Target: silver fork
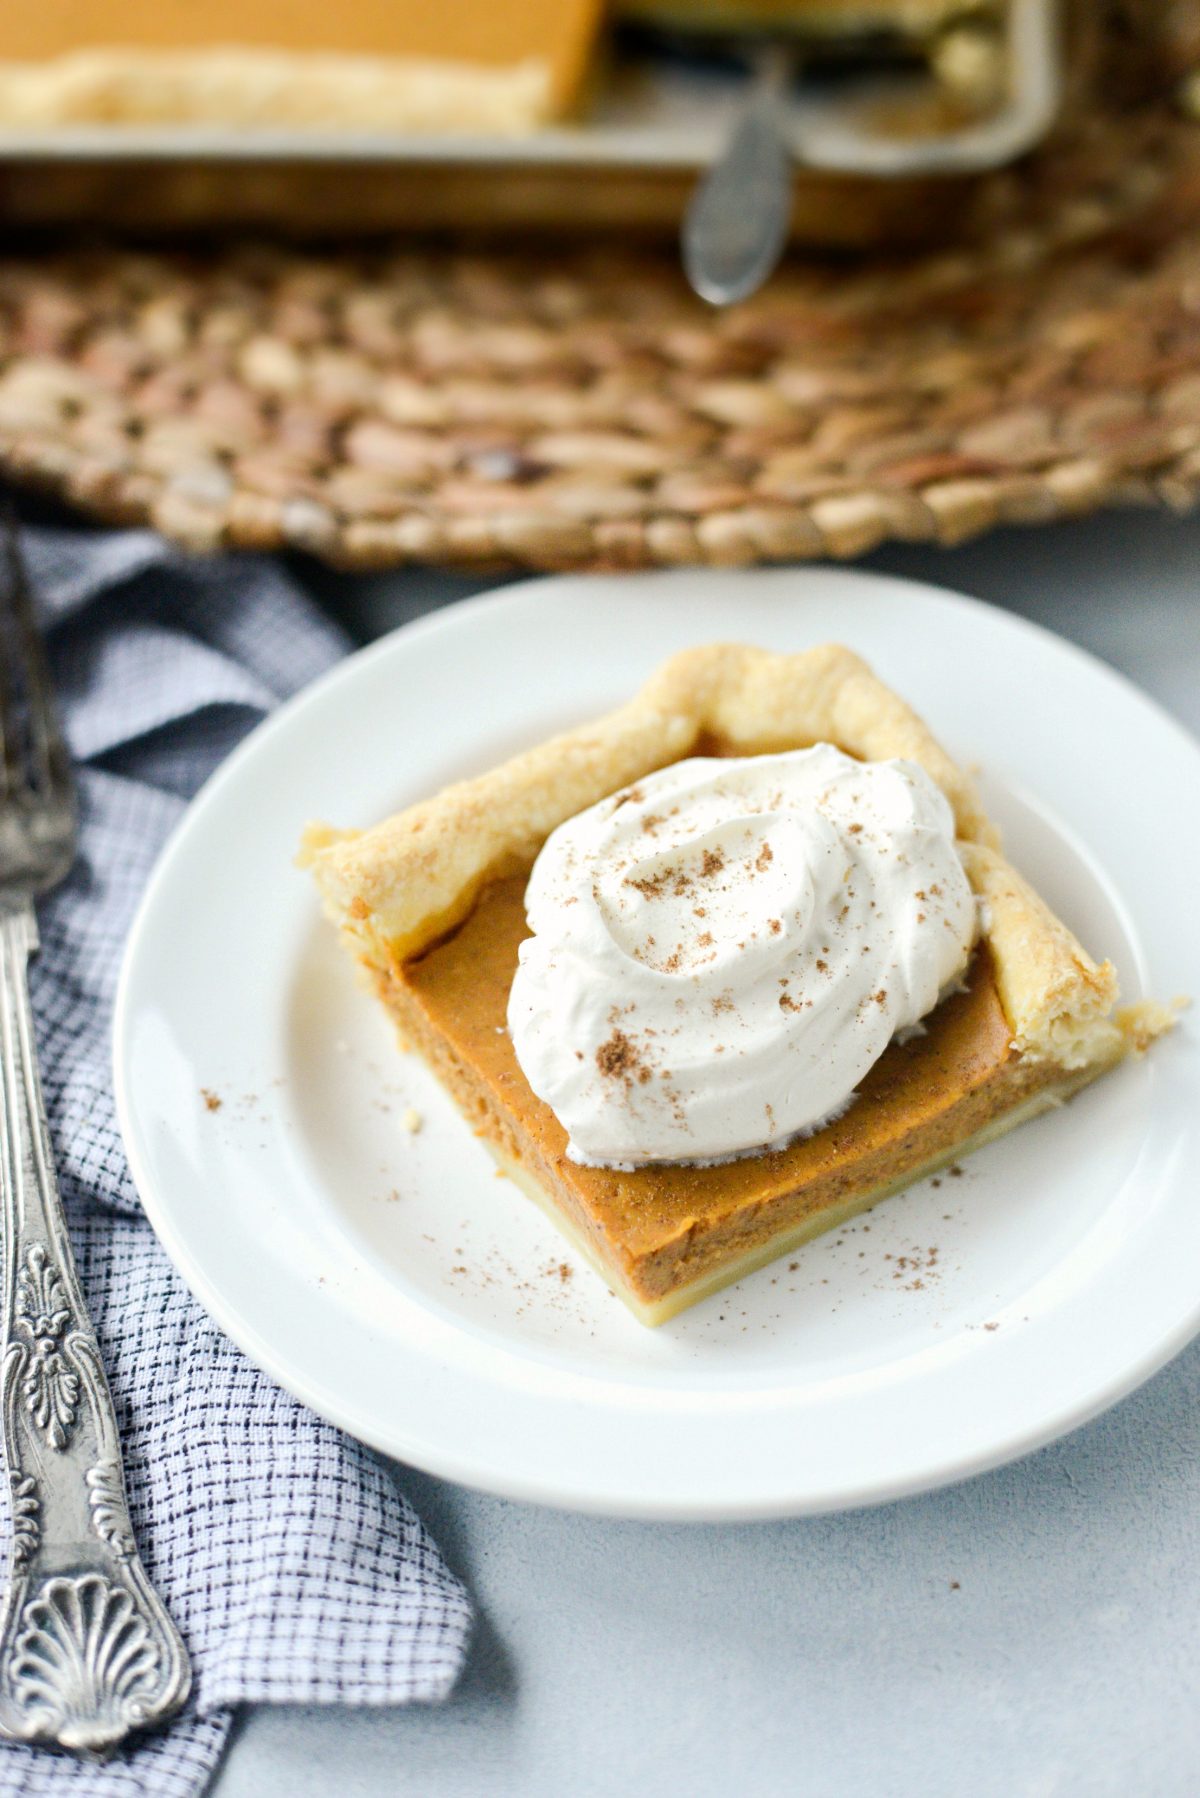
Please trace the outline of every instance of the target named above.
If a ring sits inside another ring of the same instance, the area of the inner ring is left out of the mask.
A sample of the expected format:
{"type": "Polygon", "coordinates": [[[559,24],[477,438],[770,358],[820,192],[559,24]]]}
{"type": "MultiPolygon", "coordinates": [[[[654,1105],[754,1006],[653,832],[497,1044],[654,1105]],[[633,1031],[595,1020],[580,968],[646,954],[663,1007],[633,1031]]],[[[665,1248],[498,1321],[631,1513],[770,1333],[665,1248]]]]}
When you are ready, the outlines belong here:
{"type": "Polygon", "coordinates": [[[33,899],[66,876],[76,853],[76,804],[70,764],[57,722],[15,523],[9,515],[0,547],[0,1193],[3,1203],[3,1360],[0,1366],[0,1406],[12,1508],[11,1578],[0,1624],[0,1737],[103,1755],[133,1731],[153,1726],[181,1706],[191,1685],[187,1653],[139,1560],[129,1518],[115,1415],[95,1336],[79,1289],[54,1170],[34,1047],[26,964],[38,945],[33,899]]]}

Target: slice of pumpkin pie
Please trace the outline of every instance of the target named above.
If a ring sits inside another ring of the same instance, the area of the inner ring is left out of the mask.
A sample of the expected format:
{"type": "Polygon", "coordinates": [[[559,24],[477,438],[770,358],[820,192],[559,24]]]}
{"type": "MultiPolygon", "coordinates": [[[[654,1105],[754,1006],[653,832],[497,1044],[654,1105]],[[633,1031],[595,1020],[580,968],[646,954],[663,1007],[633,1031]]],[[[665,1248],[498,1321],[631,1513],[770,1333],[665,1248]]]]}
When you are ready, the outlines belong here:
{"type": "Polygon", "coordinates": [[[1005,858],[970,778],[949,759],[917,715],[848,649],[830,645],[792,656],[720,644],[676,655],[623,707],[352,836],[310,826],[303,848],[329,912],[410,1046],[420,1052],[505,1170],[554,1219],[644,1323],[656,1323],[1074,1093],[1169,1025],[1169,1013],[1149,1003],[1119,1011],[1113,967],[1095,961],[1005,858]]]}

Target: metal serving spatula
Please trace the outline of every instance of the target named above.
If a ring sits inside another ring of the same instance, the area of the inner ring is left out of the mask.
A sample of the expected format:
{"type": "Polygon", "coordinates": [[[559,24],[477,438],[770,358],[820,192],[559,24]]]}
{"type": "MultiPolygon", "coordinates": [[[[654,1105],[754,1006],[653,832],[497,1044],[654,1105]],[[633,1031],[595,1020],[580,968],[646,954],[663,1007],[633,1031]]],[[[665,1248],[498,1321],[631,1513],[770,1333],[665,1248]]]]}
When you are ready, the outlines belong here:
{"type": "Polygon", "coordinates": [[[787,239],[791,206],[792,159],[784,104],[794,71],[795,49],[780,42],[768,42],[748,50],[752,71],[752,91],[721,154],[699,184],[689,204],[682,227],[682,250],[685,273],[696,293],[715,305],[728,305],[752,294],[766,281],[778,263],[787,239]]]}

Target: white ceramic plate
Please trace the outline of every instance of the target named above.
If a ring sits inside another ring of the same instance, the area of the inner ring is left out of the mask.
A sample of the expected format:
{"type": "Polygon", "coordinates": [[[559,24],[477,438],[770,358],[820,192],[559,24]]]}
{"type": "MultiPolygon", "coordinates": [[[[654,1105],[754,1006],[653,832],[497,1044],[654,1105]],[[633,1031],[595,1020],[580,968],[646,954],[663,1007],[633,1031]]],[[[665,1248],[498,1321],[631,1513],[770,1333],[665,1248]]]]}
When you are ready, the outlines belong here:
{"type": "Polygon", "coordinates": [[[1076,1426],[1146,1378],[1200,1329],[1198,1044],[1188,1023],[1155,1052],[945,1174],[651,1333],[639,1326],[493,1164],[423,1069],[396,1051],[387,1021],[357,984],[292,856],[306,818],[361,825],[624,698],[664,655],[688,644],[733,637],[787,650],[838,637],[857,648],[928,717],[954,754],[977,764],[1014,858],[1088,943],[1116,960],[1126,995],[1199,992],[1200,748],[1132,686],[1071,646],[983,604],[865,573],[820,570],[559,578],[520,585],[412,624],[339,667],[254,734],[199,797],[156,871],[129,945],[115,1024],[116,1089],[132,1169],[155,1229],[199,1299],[257,1363],[327,1418],[401,1460],[506,1495],[620,1515],[725,1518],[810,1512],[897,1497],[998,1464],[1076,1426]],[[417,1135],[401,1125],[410,1105],[425,1119],[417,1135]]]}

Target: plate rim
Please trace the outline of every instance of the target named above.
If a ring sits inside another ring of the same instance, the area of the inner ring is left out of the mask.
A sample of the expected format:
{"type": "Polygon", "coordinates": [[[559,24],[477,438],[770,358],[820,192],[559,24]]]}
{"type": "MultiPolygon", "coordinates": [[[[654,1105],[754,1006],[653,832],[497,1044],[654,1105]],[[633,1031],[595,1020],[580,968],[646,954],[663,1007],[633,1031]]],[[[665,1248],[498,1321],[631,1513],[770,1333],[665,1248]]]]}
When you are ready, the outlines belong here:
{"type": "Polygon", "coordinates": [[[1182,752],[1198,757],[1200,744],[1178,718],[1122,671],[1043,625],[990,602],[929,582],[869,570],[817,563],[780,569],[660,570],[632,575],[584,573],[532,577],[469,596],[404,623],[342,659],[282,704],[247,735],[205,782],[169,834],[139,901],[122,957],[113,1013],[112,1058],[115,1104],[125,1152],[143,1211],[168,1256],[194,1296],[219,1326],[266,1375],[301,1402],[363,1443],[433,1474],[499,1496],[588,1514],[656,1521],[737,1521],[825,1514],[872,1507],[958,1483],[1016,1460],[1079,1429],[1153,1377],[1200,1332],[1200,1292],[1187,1316],[1087,1398],[1024,1430],[1011,1432],[985,1450],[941,1461],[911,1475],[872,1479],[836,1497],[741,1499],[687,1503],[639,1494],[597,1497],[547,1479],[500,1474],[469,1453],[429,1455],[392,1423],[386,1429],[295,1373],[251,1321],[225,1299],[172,1221],[170,1207],[161,1204],[136,1125],[128,1073],[129,997],[144,936],[153,925],[159,892],[169,880],[174,859],[198,817],[204,817],[267,744],[344,683],[352,685],[368,665],[403,652],[399,645],[455,632],[480,611],[493,611],[564,586],[652,584],[666,586],[752,576],[776,583],[800,579],[889,592],[897,604],[917,593],[925,605],[980,614],[1021,641],[1031,639],[1074,662],[1091,679],[1111,684],[1168,730],[1182,752]]]}

